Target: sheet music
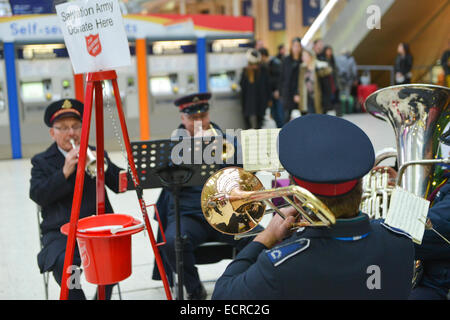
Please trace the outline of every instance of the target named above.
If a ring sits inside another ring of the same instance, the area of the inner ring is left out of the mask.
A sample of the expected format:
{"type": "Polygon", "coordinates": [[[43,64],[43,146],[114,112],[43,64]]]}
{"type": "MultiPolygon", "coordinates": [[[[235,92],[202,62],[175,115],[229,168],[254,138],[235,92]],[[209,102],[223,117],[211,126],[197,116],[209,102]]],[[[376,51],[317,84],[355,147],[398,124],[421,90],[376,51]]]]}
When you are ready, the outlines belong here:
{"type": "Polygon", "coordinates": [[[427,200],[417,196],[401,188],[397,187],[393,192],[391,196],[390,205],[385,222],[387,224],[395,228],[401,229],[410,235],[415,243],[421,244],[425,228],[425,224],[427,217],[430,202],[427,200]]]}
{"type": "Polygon", "coordinates": [[[241,138],[243,165],[244,170],[249,171],[280,171],[284,170],[279,160],[277,146],[278,135],[281,129],[277,128],[275,129],[253,129],[241,131],[241,138]]]}

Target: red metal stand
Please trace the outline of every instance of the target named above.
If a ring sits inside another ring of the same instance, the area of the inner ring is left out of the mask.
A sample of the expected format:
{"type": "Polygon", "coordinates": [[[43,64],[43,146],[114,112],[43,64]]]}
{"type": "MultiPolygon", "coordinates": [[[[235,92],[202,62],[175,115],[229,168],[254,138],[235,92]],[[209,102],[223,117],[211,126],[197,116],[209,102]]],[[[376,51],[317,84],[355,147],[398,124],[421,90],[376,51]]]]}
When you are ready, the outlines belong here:
{"type": "MultiPolygon", "coordinates": [[[[157,244],[154,237],[147,212],[147,207],[142,196],[142,190],[139,186],[139,181],[131,149],[130,142],[120,98],[117,80],[117,75],[115,70],[108,71],[96,72],[87,74],[86,93],[84,107],[81,138],[74,194],[70,220],[70,224],[66,249],[64,265],[64,269],[61,285],[60,300],[68,300],[69,287],[67,283],[70,275],[67,271],[72,264],[76,242],[76,234],[83,191],[85,173],[86,157],[89,136],[93,98],[95,92],[96,134],[97,172],[97,215],[105,213],[104,140],[103,105],[102,82],[110,80],[112,84],[125,146],[126,148],[128,160],[141,209],[144,221],[154,254],[159,272],[164,285],[166,295],[168,300],[172,300],[170,288],[157,244]]],[[[98,300],[105,300],[105,285],[98,285],[98,300]]]]}

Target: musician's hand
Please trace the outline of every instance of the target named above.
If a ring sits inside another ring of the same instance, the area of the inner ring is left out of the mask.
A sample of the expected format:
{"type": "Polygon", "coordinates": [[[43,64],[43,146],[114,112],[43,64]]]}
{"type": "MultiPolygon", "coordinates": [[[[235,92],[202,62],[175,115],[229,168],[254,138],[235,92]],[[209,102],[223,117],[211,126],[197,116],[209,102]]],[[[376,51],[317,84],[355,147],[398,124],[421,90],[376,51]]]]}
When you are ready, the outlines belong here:
{"type": "Polygon", "coordinates": [[[299,103],[300,101],[300,96],[299,95],[295,95],[293,99],[295,101],[293,102],[299,103]]]}
{"type": "Polygon", "coordinates": [[[263,231],[256,236],[254,240],[261,243],[270,249],[274,246],[292,233],[292,227],[296,220],[298,213],[293,207],[284,208],[279,210],[285,215],[286,219],[281,218],[278,214],[274,216],[264,231],[263,231]]]}
{"type": "Polygon", "coordinates": [[[78,147],[75,149],[71,149],[67,154],[63,168],[63,173],[66,179],[75,171],[76,166],[78,162],[78,147]]]}

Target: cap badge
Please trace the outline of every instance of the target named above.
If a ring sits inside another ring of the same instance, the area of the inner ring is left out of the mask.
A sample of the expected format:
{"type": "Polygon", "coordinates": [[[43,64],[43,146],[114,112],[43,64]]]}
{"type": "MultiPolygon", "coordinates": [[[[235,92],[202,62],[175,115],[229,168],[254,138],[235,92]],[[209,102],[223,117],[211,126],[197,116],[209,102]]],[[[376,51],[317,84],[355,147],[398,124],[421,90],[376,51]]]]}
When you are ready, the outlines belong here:
{"type": "Polygon", "coordinates": [[[67,109],[72,108],[72,104],[69,100],[65,100],[62,106],[62,109],[67,109]]]}

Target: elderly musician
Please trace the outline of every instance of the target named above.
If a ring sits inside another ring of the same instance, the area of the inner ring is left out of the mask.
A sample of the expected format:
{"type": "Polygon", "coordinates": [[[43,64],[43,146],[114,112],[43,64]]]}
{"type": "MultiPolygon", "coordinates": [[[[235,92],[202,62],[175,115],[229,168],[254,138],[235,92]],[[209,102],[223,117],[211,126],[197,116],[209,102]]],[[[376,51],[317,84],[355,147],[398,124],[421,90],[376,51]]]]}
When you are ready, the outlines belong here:
{"type": "Polygon", "coordinates": [[[293,120],[285,125],[279,133],[279,156],[281,164],[290,175],[294,183],[310,191],[329,208],[336,218],[336,223],[329,226],[306,227],[293,231],[291,227],[296,220],[297,212],[291,208],[284,208],[285,220],[275,215],[267,228],[240,252],[216,283],[212,299],[407,299],[410,293],[414,261],[414,247],[412,241],[401,230],[393,229],[379,221],[369,221],[368,216],[359,210],[362,192],[361,178],[372,169],[374,161],[373,146],[365,133],[349,121],[334,116],[311,114],[293,120]]]}
{"type": "MultiPolygon", "coordinates": [[[[181,188],[179,195],[181,234],[183,241],[183,272],[184,284],[189,300],[203,300],[207,298],[207,293],[199,277],[195,259],[194,251],[200,244],[211,241],[225,242],[235,246],[238,250],[251,240],[247,239],[235,241],[232,236],[222,234],[211,227],[204,218],[200,204],[201,194],[203,186],[190,186],[181,188]]],[[[215,124],[210,122],[209,107],[211,93],[196,93],[177,99],[174,104],[180,109],[181,123],[177,131],[181,136],[201,136],[207,134],[215,134],[207,131],[213,126],[218,134],[223,134],[222,130],[215,124]]],[[[170,190],[164,188],[157,202],[157,207],[162,220],[165,236],[167,241],[165,245],[161,247],[162,256],[165,263],[171,270],[176,271],[176,220],[173,197],[170,190]]],[[[158,275],[154,269],[153,279],[158,279],[158,275]]]]}
{"type": "MultiPolygon", "coordinates": [[[[64,264],[67,236],[60,233],[60,227],[69,222],[70,218],[75,184],[82,124],[83,106],[82,102],[72,99],[65,99],[51,103],[46,109],[44,117],[45,124],[50,128],[49,133],[54,143],[45,151],[34,156],[31,160],[32,165],[29,196],[41,208],[42,222],[40,226],[41,230],[43,248],[37,256],[38,264],[41,273],[51,271],[57,283],[61,285],[64,264]]],[[[84,181],[82,200],[79,217],[83,218],[96,213],[96,178],[86,174],[84,181]]],[[[105,151],[105,161],[108,165],[105,175],[105,184],[115,192],[119,192],[119,174],[121,169],[111,162],[105,151]]],[[[86,299],[83,289],[75,288],[69,290],[69,299],[80,300],[86,299]]],[[[74,253],[73,265],[81,266],[81,259],[77,246],[74,253]]],[[[105,213],[112,213],[113,211],[105,190],[105,213]]],[[[110,299],[113,285],[109,285],[105,287],[106,298],[110,299]]]]}

